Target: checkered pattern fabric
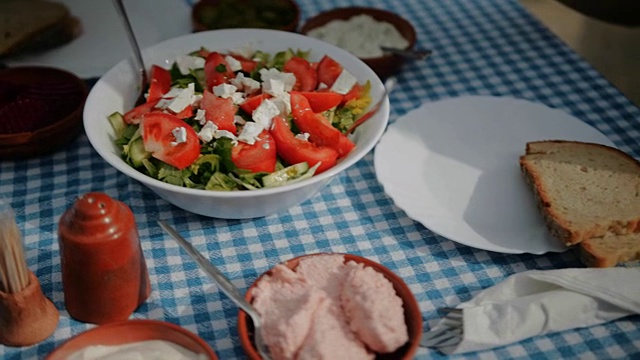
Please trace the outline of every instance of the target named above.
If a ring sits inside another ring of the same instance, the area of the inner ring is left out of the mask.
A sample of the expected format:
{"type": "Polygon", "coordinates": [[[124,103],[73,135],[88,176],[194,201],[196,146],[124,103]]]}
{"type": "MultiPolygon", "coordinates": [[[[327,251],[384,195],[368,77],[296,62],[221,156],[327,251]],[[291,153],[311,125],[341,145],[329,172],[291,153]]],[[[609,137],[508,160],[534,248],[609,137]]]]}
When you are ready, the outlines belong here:
{"type": "MultiPolygon", "coordinates": [[[[0,196],[14,208],[23,235],[29,266],[40,279],[44,292],[62,313],[58,328],[50,338],[35,346],[23,348],[0,347],[0,358],[41,358],[70,337],[93,327],[70,318],[64,307],[57,236],[57,221],[78,195],[93,191],[101,191],[128,204],[135,214],[153,288],[150,298],[132,317],[164,320],[180,325],[202,337],[223,360],[244,357],[236,331],[237,309],[157,224],[156,219],[167,219],[244,292],[259,274],[279,262],[303,254],[332,251],[357,254],[382,263],[403,278],[418,299],[427,329],[437,321],[436,309],[469,300],[479,291],[500,282],[511,274],[530,269],[551,269],[581,266],[572,253],[537,255],[508,255],[473,249],[436,235],[408,217],[385,193],[376,179],[372,153],[332,181],[319,194],[287,211],[256,220],[222,220],[190,214],[165,202],[148,189],[112,168],[94,151],[84,135],[54,154],[29,160],[0,162],[0,196]]],[[[636,158],[640,156],[640,110],[524,9],[517,0],[324,0],[298,0],[303,19],[332,8],[351,5],[372,6],[391,10],[408,19],[416,27],[419,47],[435,50],[431,59],[406,64],[398,75],[398,85],[391,95],[391,121],[426,102],[467,94],[508,95],[538,102],[569,112],[605,133],[616,145],[636,158]]],[[[635,316],[606,324],[537,337],[497,349],[463,356],[471,358],[631,358],[640,356],[640,316],[635,316]]],[[[420,349],[417,358],[439,358],[445,356],[432,349],[420,349]]]]}

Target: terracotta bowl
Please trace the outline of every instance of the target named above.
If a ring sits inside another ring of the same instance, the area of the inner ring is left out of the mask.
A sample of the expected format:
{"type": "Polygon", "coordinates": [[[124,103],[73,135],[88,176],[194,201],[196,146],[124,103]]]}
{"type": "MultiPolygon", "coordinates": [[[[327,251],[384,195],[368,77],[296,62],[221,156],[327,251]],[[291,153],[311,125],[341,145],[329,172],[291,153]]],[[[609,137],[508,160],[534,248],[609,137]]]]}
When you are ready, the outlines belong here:
{"type": "MultiPolygon", "coordinates": [[[[290,269],[295,269],[301,260],[312,256],[329,255],[331,254],[344,256],[345,262],[350,261],[363,264],[383,274],[393,285],[395,292],[403,301],[405,323],[407,324],[409,335],[409,341],[395,352],[387,354],[379,354],[375,359],[412,359],[418,349],[422,331],[422,316],[417,301],[409,288],[403,280],[390,270],[380,264],[366,258],[350,254],[328,253],[317,253],[297,257],[282,263],[290,269]]],[[[249,359],[256,360],[261,359],[253,343],[253,325],[251,320],[245,312],[241,310],[238,317],[238,328],[241,344],[249,359]]],[[[249,288],[244,298],[250,303],[253,301],[252,291],[263,276],[271,274],[272,270],[269,270],[261,275],[249,288]]]]}
{"type": "Polygon", "coordinates": [[[300,10],[296,2],[292,0],[201,0],[192,7],[192,25],[195,32],[228,28],[262,28],[286,31],[296,31],[299,23],[300,15],[300,10]]]}
{"type": "Polygon", "coordinates": [[[62,360],[67,358],[73,353],[89,346],[96,345],[121,345],[129,343],[153,340],[162,340],[172,342],[181,346],[193,352],[206,355],[206,359],[214,360],[218,359],[215,353],[205,341],[196,335],[181,327],[172,323],[154,320],[129,320],[126,321],[102,325],[81,333],[70,339],[52,351],[46,358],[48,360],[62,360]]]}
{"type": "Polygon", "coordinates": [[[12,159],[30,157],[50,153],[58,148],[71,142],[82,130],[82,114],[85,100],[88,93],[88,89],[84,81],[69,72],[49,67],[27,66],[0,70],[0,159],[12,159]]]}
{"type": "MultiPolygon", "coordinates": [[[[392,12],[381,9],[369,7],[346,7],[342,8],[338,8],[327,11],[310,18],[305,22],[300,31],[301,33],[306,35],[311,30],[322,26],[334,20],[347,20],[354,16],[363,14],[368,15],[378,21],[382,21],[392,24],[409,43],[407,49],[413,49],[416,43],[416,33],[412,24],[402,17],[392,12]]],[[[398,55],[389,53],[379,57],[367,58],[361,58],[370,68],[374,70],[379,77],[383,79],[391,75],[399,70],[405,61],[404,58],[398,55]]]]}

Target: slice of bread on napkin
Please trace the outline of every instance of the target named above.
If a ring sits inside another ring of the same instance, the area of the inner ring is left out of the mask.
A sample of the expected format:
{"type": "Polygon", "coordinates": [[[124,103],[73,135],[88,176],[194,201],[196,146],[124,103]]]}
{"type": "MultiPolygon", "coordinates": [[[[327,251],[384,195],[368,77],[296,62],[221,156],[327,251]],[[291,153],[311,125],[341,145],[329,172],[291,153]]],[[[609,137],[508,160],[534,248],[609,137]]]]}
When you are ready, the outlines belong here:
{"type": "Polygon", "coordinates": [[[66,43],[77,37],[82,32],[80,21],[71,15],[70,11],[64,4],[46,0],[0,0],[0,57],[5,57],[47,50],[66,43]]]}
{"type": "Polygon", "coordinates": [[[599,264],[608,264],[640,258],[637,249],[640,238],[640,163],[629,155],[617,149],[600,144],[557,140],[527,142],[526,153],[520,157],[520,167],[535,196],[544,219],[551,234],[568,246],[580,244],[579,251],[590,267],[599,264]],[[622,255],[618,254],[619,248],[624,249],[622,255]]]}

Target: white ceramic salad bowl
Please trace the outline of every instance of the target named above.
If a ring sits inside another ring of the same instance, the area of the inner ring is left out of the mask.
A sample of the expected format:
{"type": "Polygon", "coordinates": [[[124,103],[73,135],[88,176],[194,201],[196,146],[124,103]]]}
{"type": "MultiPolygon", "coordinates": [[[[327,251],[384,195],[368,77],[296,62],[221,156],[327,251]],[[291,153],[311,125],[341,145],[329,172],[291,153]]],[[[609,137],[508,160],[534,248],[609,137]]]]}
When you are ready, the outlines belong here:
{"type": "MultiPolygon", "coordinates": [[[[121,159],[119,148],[114,143],[115,133],[107,118],[111,114],[116,111],[123,113],[132,108],[137,97],[139,78],[132,61],[127,58],[109,70],[93,87],[87,99],[84,110],[84,125],[89,141],[102,158],[122,173],[142,183],[168,202],[187,211],[210,217],[230,219],[242,219],[260,217],[283,211],[312,197],[334,177],[364,157],[376,144],[385,130],[389,116],[389,101],[385,98],[377,113],[355,131],[351,138],[357,146],[335,166],[312,178],[278,187],[243,191],[215,191],[186,188],[162,182],[137,171],[121,159]]],[[[318,61],[325,55],[329,55],[357,78],[360,83],[370,80],[372,103],[377,102],[384,94],[384,86],[375,73],[359,59],[344,50],[324,42],[298,34],[272,30],[230,29],[196,33],[168,40],[143,50],[143,56],[147,68],[154,64],[169,68],[178,56],[187,54],[202,47],[212,50],[229,51],[246,47],[271,53],[291,49],[310,50],[309,60],[318,61]]]]}

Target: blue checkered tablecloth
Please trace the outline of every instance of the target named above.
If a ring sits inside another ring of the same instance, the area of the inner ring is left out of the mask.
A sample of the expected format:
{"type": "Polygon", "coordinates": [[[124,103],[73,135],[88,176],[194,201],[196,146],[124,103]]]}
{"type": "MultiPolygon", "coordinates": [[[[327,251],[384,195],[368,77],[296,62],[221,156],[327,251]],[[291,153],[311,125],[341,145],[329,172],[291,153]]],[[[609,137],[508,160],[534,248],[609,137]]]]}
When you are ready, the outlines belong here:
{"type": "MultiPolygon", "coordinates": [[[[479,291],[500,282],[511,274],[530,269],[552,269],[581,266],[573,253],[538,255],[509,255],[474,249],[442,238],[408,217],[385,193],[376,179],[372,153],[330,182],[328,186],[309,200],[285,212],[253,220],[220,220],[193,215],[173,206],[107,164],[93,149],[84,135],[65,148],[48,156],[20,161],[0,161],[0,196],[12,205],[24,237],[28,265],[40,279],[44,292],[62,313],[59,325],[53,336],[35,346],[23,348],[0,347],[0,358],[41,358],[70,337],[93,327],[70,318],[64,307],[57,236],[57,221],[78,195],[93,191],[104,192],[127,203],[135,214],[153,288],[151,296],[131,317],[170,321],[198,334],[213,347],[221,359],[243,358],[236,329],[237,307],[227,299],[196,265],[156,224],[156,219],[167,219],[244,291],[263,272],[279,262],[303,254],[328,251],[358,254],[384,264],[404,279],[419,301],[426,329],[438,320],[436,309],[469,300],[479,291]]],[[[429,61],[406,64],[398,75],[398,85],[391,95],[391,121],[425,102],[467,94],[506,95],[532,100],[573,114],[606,134],[618,147],[636,158],[640,157],[640,110],[524,9],[517,0],[358,0],[299,0],[303,20],[321,11],[348,5],[372,6],[391,10],[407,18],[417,29],[419,46],[435,50],[429,61]]],[[[602,325],[541,336],[493,350],[465,355],[470,358],[640,358],[640,316],[635,316],[602,325]]],[[[430,349],[420,349],[417,358],[441,358],[445,355],[430,349]]]]}

